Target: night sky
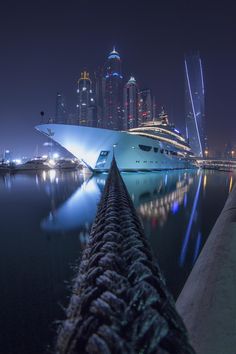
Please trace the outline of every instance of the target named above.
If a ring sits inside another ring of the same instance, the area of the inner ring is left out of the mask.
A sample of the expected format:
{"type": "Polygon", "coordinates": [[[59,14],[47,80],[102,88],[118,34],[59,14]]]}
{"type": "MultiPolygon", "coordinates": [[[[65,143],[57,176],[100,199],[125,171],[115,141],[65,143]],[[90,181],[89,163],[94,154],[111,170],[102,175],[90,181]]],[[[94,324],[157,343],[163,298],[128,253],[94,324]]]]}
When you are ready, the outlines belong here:
{"type": "Polygon", "coordinates": [[[0,152],[5,148],[11,149],[16,154],[34,154],[37,143],[40,149],[44,140],[33,128],[41,121],[39,113],[42,109],[48,118],[55,115],[55,99],[57,91],[64,92],[69,110],[73,111],[76,101],[77,79],[84,68],[92,72],[99,66],[103,65],[108,54],[114,44],[121,55],[123,72],[126,80],[132,74],[137,80],[140,88],[151,88],[156,97],[158,107],[164,106],[178,128],[184,129],[184,53],[193,50],[199,50],[202,59],[205,78],[206,96],[206,111],[207,131],[210,149],[221,149],[227,141],[236,144],[236,23],[233,2],[225,1],[170,1],[166,0],[120,1],[60,1],[7,2],[0,6],[0,152]]]}

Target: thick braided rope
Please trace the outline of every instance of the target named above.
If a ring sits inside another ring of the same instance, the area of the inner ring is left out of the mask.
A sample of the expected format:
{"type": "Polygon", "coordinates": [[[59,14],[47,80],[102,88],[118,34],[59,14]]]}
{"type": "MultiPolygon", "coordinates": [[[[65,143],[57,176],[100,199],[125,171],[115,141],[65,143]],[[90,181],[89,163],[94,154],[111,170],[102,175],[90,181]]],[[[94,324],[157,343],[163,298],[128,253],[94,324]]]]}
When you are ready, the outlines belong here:
{"type": "Polygon", "coordinates": [[[56,352],[61,354],[70,353],[112,354],[143,353],[147,354],[156,353],[190,354],[195,352],[188,343],[186,330],[182,321],[175,309],[175,305],[172,297],[168,292],[159,268],[155,265],[140,222],[115,162],[113,161],[91,232],[88,244],[83,253],[78,275],[75,281],[72,294],[67,312],[67,317],[59,330],[56,347],[56,352]]]}

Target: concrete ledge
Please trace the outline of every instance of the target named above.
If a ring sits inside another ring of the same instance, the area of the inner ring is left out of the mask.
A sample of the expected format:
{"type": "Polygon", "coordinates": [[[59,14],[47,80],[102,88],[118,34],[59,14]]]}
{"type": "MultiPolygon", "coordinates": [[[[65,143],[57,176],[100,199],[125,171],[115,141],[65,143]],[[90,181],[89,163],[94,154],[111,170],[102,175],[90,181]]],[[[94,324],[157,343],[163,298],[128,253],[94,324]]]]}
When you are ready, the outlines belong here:
{"type": "Polygon", "coordinates": [[[177,309],[182,317],[189,332],[190,341],[197,353],[198,354],[236,354],[236,187],[234,187],[203,249],[176,303],[177,309]]]}

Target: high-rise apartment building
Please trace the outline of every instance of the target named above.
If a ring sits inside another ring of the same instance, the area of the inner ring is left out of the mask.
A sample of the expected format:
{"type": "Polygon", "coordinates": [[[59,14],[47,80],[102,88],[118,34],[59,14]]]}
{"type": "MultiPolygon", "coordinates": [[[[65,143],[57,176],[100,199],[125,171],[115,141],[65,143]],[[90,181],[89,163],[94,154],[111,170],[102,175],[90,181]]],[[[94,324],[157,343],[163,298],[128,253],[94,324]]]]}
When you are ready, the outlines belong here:
{"type": "Polygon", "coordinates": [[[144,89],[139,91],[139,108],[138,119],[139,125],[147,121],[148,121],[152,120],[153,116],[153,105],[151,91],[150,89],[144,89]]]}
{"type": "Polygon", "coordinates": [[[193,152],[197,156],[203,157],[206,149],[205,115],[205,94],[203,74],[202,64],[201,59],[198,53],[197,53],[186,56],[184,62],[185,70],[185,90],[186,112],[186,134],[193,152]]]}
{"type": "Polygon", "coordinates": [[[123,77],[121,71],[121,59],[119,54],[114,47],[112,51],[109,55],[105,68],[105,77],[104,108],[103,127],[109,129],[115,130],[119,130],[123,128],[123,77]]]}
{"type": "Polygon", "coordinates": [[[129,80],[126,84],[124,88],[124,129],[129,129],[133,128],[138,127],[138,110],[139,106],[138,97],[138,87],[135,78],[131,76],[129,80]]]}
{"type": "Polygon", "coordinates": [[[65,124],[67,120],[66,113],[66,109],[65,100],[63,94],[58,92],[56,96],[56,104],[55,119],[55,123],[61,124],[65,124]]]}
{"type": "Polygon", "coordinates": [[[94,74],[95,76],[95,98],[97,114],[97,127],[102,127],[103,125],[104,114],[104,110],[105,102],[104,104],[105,94],[105,82],[106,80],[104,76],[104,71],[102,67],[99,67],[94,74]]]}
{"type": "Polygon", "coordinates": [[[78,123],[79,125],[92,126],[96,126],[95,118],[94,117],[95,105],[95,101],[93,95],[92,86],[92,82],[89,76],[89,72],[83,71],[79,80],[78,79],[77,100],[77,115],[78,123]]]}

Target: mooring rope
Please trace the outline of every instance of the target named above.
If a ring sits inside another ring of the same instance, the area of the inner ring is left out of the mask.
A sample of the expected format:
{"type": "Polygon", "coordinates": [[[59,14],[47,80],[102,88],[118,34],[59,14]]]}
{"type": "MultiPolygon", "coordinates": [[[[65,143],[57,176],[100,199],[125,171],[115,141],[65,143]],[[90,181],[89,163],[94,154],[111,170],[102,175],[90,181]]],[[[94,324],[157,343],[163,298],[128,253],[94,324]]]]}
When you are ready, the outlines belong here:
{"type": "Polygon", "coordinates": [[[157,265],[154,261],[141,224],[125,185],[114,160],[113,160],[89,239],[88,244],[83,253],[78,275],[75,280],[72,294],[66,314],[66,319],[62,324],[58,332],[56,347],[56,352],[60,354],[84,353],[97,354],[130,354],[139,353],[147,354],[158,353],[189,354],[195,353],[188,341],[185,326],[176,311],[174,301],[167,289],[162,275],[157,265]]]}

